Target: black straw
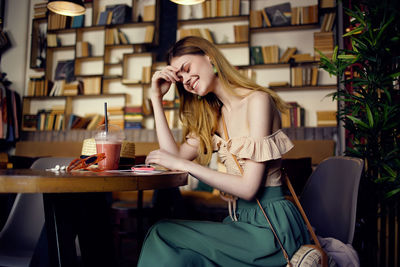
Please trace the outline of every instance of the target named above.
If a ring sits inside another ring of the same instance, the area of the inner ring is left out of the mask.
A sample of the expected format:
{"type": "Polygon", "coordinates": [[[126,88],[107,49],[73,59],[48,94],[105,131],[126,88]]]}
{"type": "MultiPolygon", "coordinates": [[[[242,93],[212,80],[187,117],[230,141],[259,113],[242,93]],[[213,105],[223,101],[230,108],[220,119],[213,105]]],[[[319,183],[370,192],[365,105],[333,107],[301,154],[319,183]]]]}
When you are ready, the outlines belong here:
{"type": "Polygon", "coordinates": [[[104,103],[105,118],[105,132],[108,132],[108,122],[107,107],[107,102],[104,103]]]}

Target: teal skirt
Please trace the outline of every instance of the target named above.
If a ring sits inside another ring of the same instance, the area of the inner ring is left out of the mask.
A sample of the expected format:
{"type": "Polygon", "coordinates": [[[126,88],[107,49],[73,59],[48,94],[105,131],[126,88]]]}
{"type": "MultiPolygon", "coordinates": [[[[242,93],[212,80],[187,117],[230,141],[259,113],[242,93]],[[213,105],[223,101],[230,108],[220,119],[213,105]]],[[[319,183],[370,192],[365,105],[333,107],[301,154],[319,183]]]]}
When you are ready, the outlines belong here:
{"type": "MultiPolygon", "coordinates": [[[[151,228],[146,237],[139,260],[138,266],[146,266],[150,267],[159,266],[268,266],[286,266],[286,261],[283,256],[281,249],[256,201],[238,200],[236,213],[239,221],[232,221],[229,216],[221,222],[174,220],[164,220],[157,223],[151,228]]],[[[258,196],[261,203],[290,258],[302,244],[309,243],[309,234],[302,218],[296,207],[284,198],[281,187],[266,187],[258,196]]]]}

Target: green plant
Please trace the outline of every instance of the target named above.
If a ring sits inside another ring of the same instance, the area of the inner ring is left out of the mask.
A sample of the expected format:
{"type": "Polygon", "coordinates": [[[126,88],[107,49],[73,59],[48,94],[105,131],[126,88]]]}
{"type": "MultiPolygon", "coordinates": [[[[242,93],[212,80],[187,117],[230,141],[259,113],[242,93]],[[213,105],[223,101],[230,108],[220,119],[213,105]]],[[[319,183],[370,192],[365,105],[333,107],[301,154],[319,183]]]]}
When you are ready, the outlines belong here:
{"type": "Polygon", "coordinates": [[[370,197],[375,197],[378,202],[400,199],[400,96],[399,87],[400,65],[400,41],[399,4],[397,0],[370,0],[361,2],[360,8],[356,7],[354,2],[352,10],[346,8],[346,12],[351,19],[350,31],[343,36],[350,41],[350,48],[340,50],[336,47],[331,59],[321,54],[321,67],[332,75],[339,76],[340,88],[333,94],[333,98],[342,101],[343,105],[338,112],[338,119],[342,121],[347,133],[347,140],[346,155],[362,158],[365,162],[365,173],[363,182],[368,184],[370,197]]]}

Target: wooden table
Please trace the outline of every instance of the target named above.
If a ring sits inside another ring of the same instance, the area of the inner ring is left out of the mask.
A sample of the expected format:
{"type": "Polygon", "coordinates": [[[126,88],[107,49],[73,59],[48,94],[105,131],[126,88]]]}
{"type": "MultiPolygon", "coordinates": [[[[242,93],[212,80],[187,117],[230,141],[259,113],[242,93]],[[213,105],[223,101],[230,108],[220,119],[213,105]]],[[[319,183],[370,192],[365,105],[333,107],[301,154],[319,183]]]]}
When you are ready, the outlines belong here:
{"type": "Polygon", "coordinates": [[[113,256],[108,255],[113,249],[111,231],[108,238],[99,240],[98,235],[104,231],[110,230],[105,228],[108,223],[100,222],[109,219],[104,214],[107,208],[105,197],[106,192],[121,191],[138,191],[152,189],[160,189],[181,186],[187,183],[188,174],[184,172],[167,171],[155,174],[138,174],[130,172],[101,172],[75,171],[70,173],[27,169],[12,170],[0,170],[0,193],[43,193],[45,216],[50,262],[50,266],[71,266],[76,263],[76,259],[71,259],[71,255],[76,254],[76,248],[70,245],[72,235],[86,235],[80,230],[76,233],[71,225],[79,221],[79,224],[85,224],[89,220],[97,222],[92,225],[86,225],[85,231],[93,231],[96,239],[92,241],[93,247],[89,246],[86,250],[81,247],[82,256],[92,265],[101,266],[110,266],[115,263],[113,256]],[[93,215],[89,215],[84,211],[82,216],[100,217],[91,219],[86,217],[81,220],[77,218],[81,214],[77,211],[86,205],[91,213],[94,209],[93,215]],[[87,252],[88,257],[83,254],[87,252]]]}

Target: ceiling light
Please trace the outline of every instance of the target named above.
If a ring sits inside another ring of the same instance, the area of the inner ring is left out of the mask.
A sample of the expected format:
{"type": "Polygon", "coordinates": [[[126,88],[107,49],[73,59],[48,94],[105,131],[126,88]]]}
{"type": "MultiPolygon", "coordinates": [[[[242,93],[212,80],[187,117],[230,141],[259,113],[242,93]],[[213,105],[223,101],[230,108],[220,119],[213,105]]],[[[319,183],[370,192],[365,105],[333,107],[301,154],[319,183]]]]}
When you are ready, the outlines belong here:
{"type": "Polygon", "coordinates": [[[177,4],[184,5],[192,5],[199,4],[205,1],[206,0],[169,0],[177,4]]]}
{"type": "Polygon", "coordinates": [[[48,9],[55,13],[67,16],[76,16],[83,15],[85,12],[85,7],[82,0],[63,0],[65,1],[57,0],[49,0],[48,5],[47,4],[48,9]]]}

